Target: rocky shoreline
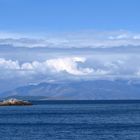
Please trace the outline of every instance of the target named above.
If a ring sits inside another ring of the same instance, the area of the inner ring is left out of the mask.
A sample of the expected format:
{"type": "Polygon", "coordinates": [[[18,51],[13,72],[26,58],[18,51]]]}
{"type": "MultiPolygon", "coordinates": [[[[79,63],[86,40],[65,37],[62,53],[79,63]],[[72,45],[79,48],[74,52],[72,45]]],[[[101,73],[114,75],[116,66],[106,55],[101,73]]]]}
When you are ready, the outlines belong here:
{"type": "Polygon", "coordinates": [[[16,99],[7,99],[9,100],[5,100],[1,102],[0,101],[0,106],[21,106],[28,105],[32,105],[32,103],[27,101],[20,100],[16,99]]]}

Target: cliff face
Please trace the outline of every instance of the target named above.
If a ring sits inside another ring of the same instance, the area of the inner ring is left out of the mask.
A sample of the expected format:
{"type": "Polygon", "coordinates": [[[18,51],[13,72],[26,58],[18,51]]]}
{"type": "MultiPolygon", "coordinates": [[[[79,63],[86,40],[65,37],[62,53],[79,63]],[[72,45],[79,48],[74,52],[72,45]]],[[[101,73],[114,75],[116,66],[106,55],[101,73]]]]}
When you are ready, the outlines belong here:
{"type": "Polygon", "coordinates": [[[0,106],[6,106],[19,105],[33,105],[29,102],[15,99],[8,99],[10,100],[5,100],[2,102],[0,102],[0,106]]]}

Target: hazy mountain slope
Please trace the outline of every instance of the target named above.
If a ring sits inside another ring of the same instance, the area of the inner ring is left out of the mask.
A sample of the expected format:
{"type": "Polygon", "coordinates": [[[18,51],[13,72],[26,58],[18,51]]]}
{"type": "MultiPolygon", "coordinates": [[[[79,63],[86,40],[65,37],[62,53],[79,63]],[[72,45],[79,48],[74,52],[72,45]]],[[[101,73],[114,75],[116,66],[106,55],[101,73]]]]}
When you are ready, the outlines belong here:
{"type": "Polygon", "coordinates": [[[13,96],[44,96],[49,99],[140,99],[140,84],[129,83],[128,81],[124,81],[118,80],[114,81],[104,80],[97,80],[93,81],[87,81],[63,83],[41,83],[37,85],[32,85],[21,87],[18,88],[11,91],[5,92],[0,94],[1,96],[2,97],[11,96],[15,95],[13,96]]]}

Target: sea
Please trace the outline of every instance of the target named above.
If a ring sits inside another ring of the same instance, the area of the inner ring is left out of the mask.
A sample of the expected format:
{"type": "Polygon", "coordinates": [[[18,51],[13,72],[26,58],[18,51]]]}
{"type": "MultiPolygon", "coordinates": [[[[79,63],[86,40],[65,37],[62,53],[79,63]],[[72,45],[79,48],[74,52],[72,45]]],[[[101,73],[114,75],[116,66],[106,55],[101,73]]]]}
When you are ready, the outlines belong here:
{"type": "Polygon", "coordinates": [[[0,107],[0,140],[140,140],[140,100],[132,100],[134,101],[128,100],[102,101],[60,101],[32,101],[34,105],[30,106],[6,106],[0,107]]]}

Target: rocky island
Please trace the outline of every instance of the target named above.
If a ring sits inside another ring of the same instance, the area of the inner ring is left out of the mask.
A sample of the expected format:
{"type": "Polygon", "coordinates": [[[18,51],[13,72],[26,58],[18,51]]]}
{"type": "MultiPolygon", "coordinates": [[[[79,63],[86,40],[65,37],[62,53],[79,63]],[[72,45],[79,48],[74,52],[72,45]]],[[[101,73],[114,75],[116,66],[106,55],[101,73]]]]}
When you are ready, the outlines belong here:
{"type": "Polygon", "coordinates": [[[32,103],[30,103],[30,102],[16,99],[11,98],[13,99],[11,99],[5,100],[1,102],[0,101],[0,106],[19,106],[28,105],[32,105],[32,103]]]}

